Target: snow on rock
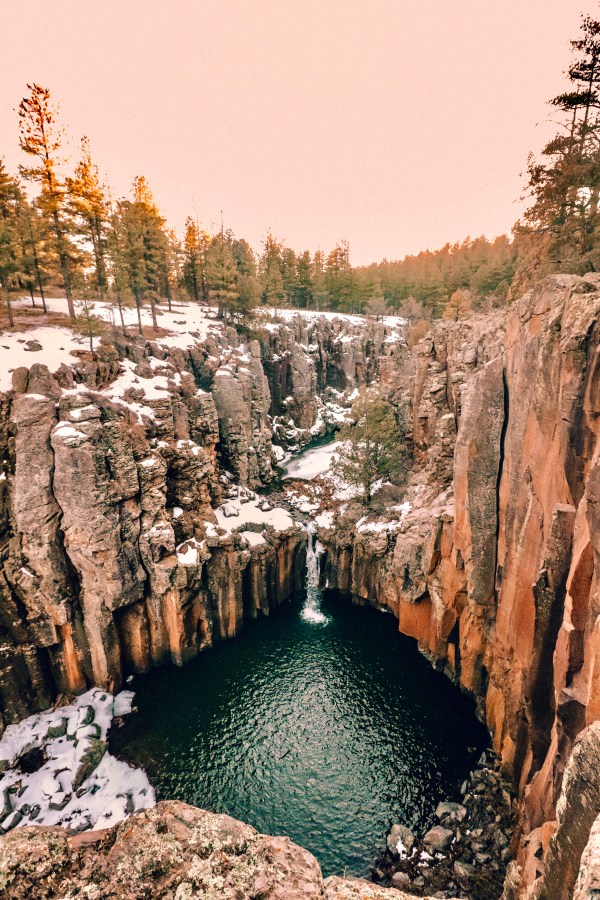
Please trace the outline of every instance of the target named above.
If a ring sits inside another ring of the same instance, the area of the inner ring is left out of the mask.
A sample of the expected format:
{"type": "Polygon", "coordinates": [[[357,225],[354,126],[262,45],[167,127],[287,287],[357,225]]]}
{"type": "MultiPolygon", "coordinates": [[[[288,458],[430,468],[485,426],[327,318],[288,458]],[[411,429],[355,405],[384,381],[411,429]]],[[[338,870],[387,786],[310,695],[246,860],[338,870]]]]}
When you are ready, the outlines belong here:
{"type": "Polygon", "coordinates": [[[330,510],[316,516],[314,520],[317,526],[323,528],[327,529],[333,527],[334,516],[334,512],[330,510]]]}
{"type": "Polygon", "coordinates": [[[230,523],[227,516],[223,511],[223,506],[215,509],[218,525],[226,531],[230,531],[233,524],[237,529],[240,525],[249,524],[271,526],[278,531],[285,531],[294,525],[293,520],[287,511],[280,508],[260,509],[258,504],[262,504],[262,498],[257,498],[244,503],[238,499],[228,501],[227,506],[231,515],[232,509],[236,514],[234,523],[230,523]]]}
{"type": "Polygon", "coordinates": [[[106,737],[113,718],[132,712],[133,691],[124,691],[116,696],[95,687],[77,698],[71,705],[33,715],[18,723],[7,727],[0,741],[0,796],[4,796],[4,807],[0,812],[0,832],[26,825],[60,825],[75,833],[90,828],[104,828],[121,821],[131,813],[153,806],[156,802],[154,792],[145,773],[112,756],[107,750],[106,737]]]}
{"type": "Polygon", "coordinates": [[[367,514],[356,522],[356,530],[360,533],[376,533],[387,532],[391,533],[399,531],[402,527],[406,518],[412,507],[410,501],[404,501],[402,504],[391,506],[390,510],[400,512],[400,516],[396,519],[389,521],[383,521],[369,522],[367,514]]]}
{"type": "Polygon", "coordinates": [[[56,438],[60,438],[68,446],[77,446],[83,441],[87,441],[87,436],[82,432],[66,421],[59,421],[53,430],[53,434],[56,438]]]}
{"type": "Polygon", "coordinates": [[[191,538],[180,544],[176,549],[178,563],[184,566],[193,566],[198,565],[200,561],[199,556],[205,547],[205,541],[198,542],[195,538],[191,538]]]}
{"type": "Polygon", "coordinates": [[[312,513],[320,508],[320,499],[315,497],[311,498],[306,494],[299,494],[291,490],[286,493],[286,499],[291,506],[303,513],[312,513]]]}
{"type": "Polygon", "coordinates": [[[277,462],[281,463],[285,460],[286,454],[283,448],[279,445],[273,444],[272,447],[273,453],[277,462]]]}
{"type": "Polygon", "coordinates": [[[255,532],[245,530],[241,532],[242,537],[246,540],[249,546],[252,547],[258,546],[266,543],[265,539],[262,534],[255,532]]]}
{"type": "MultiPolygon", "coordinates": [[[[326,312],[313,310],[283,309],[267,307],[256,311],[265,316],[272,316],[284,322],[289,322],[293,321],[295,317],[301,317],[310,321],[315,319],[324,318],[330,320],[338,320],[354,324],[364,325],[369,320],[368,316],[349,314],[338,312],[326,312]]],[[[399,316],[383,316],[382,323],[384,326],[393,328],[402,326],[406,324],[406,320],[399,316]]],[[[263,327],[273,330],[277,328],[277,323],[266,323],[263,327]]]]}
{"type": "Polygon", "coordinates": [[[0,332],[0,392],[6,392],[12,389],[12,371],[20,367],[30,367],[34,362],[46,365],[53,374],[63,365],[71,365],[76,361],[73,352],[87,349],[85,340],[73,334],[70,329],[63,327],[41,326],[22,332],[0,332]],[[37,341],[41,346],[41,350],[33,352],[26,346],[32,341],[37,341]]]}

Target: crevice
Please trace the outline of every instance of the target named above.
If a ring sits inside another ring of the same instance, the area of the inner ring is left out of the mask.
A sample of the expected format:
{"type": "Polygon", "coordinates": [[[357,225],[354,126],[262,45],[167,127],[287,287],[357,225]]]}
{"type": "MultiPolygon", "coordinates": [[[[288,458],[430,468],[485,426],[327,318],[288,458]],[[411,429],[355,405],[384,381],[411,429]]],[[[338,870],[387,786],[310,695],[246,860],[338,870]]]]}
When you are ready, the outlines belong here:
{"type": "Polygon", "coordinates": [[[496,517],[495,556],[495,572],[494,581],[495,601],[497,605],[497,600],[502,568],[499,564],[499,560],[498,549],[501,525],[500,519],[501,513],[501,504],[500,499],[501,484],[505,459],[505,444],[510,415],[510,400],[508,384],[504,365],[502,371],[503,393],[503,406],[504,414],[500,437],[498,468],[496,480],[495,493],[496,517]]]}

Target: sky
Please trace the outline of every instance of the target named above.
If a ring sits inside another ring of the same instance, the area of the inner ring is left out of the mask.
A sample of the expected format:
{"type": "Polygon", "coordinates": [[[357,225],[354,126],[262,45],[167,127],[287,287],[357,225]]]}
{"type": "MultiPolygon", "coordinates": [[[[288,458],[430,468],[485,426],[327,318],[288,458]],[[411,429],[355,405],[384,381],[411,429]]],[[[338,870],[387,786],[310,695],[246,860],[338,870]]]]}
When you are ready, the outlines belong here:
{"type": "Polygon", "coordinates": [[[353,264],[390,259],[481,234],[491,237],[509,230],[518,217],[528,152],[537,151],[552,132],[547,101],[563,89],[570,56],[569,40],[577,35],[581,12],[599,13],[596,0],[100,0],[0,0],[0,154],[13,172],[20,160],[16,109],[31,80],[50,88],[70,137],[68,150],[75,159],[81,135],[89,136],[93,155],[116,197],[127,195],[135,175],[146,175],[162,213],[180,233],[187,215],[193,215],[209,230],[219,226],[222,211],[225,225],[258,249],[268,230],[297,250],[331,249],[340,239],[349,240],[353,264]]]}

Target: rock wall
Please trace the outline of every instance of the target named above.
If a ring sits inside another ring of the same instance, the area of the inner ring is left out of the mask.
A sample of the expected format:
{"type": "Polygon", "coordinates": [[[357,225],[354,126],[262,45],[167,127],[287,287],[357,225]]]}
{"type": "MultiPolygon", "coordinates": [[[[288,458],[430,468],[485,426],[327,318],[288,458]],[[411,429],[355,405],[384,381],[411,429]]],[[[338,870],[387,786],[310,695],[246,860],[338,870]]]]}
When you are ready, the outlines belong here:
{"type": "Polygon", "coordinates": [[[59,693],[79,692],[94,684],[117,689],[127,674],[144,672],[169,660],[181,665],[215,640],[235,636],[245,620],[266,613],[302,588],[306,542],[301,528],[282,533],[268,528],[264,542],[247,541],[233,528],[229,534],[219,530],[213,507],[242,485],[250,489],[267,485],[274,479],[277,455],[271,443],[282,419],[292,442],[305,441],[345,414],[352,390],[379,376],[380,362],[396,353],[398,345],[390,327],[363,320],[291,317],[287,323],[257,322],[256,339],[243,341],[235,330],[214,323],[204,336],[182,342],[179,338],[131,339],[115,334],[93,354],[81,350],[71,366],[62,365],[54,374],[37,362],[12,372],[12,391],[0,394],[0,734],[6,724],[48,706],[59,693]]]}
{"type": "Polygon", "coordinates": [[[352,317],[328,318],[324,316],[309,318],[297,315],[281,323],[271,322],[256,331],[262,348],[263,365],[270,389],[273,429],[282,444],[291,448],[307,443],[312,437],[340,424],[349,398],[355,390],[378,381],[386,365],[402,356],[406,346],[395,325],[352,317]]]}
{"type": "Polygon", "coordinates": [[[386,325],[296,318],[257,329],[256,340],[244,344],[226,328],[184,348],[141,339],[120,341],[51,374],[41,365],[13,372],[13,391],[0,395],[0,725],[49,705],[59,692],[79,691],[91,684],[118,687],[124,676],[172,660],[180,665],[215,640],[235,635],[245,619],[264,613],[300,588],[305,546],[302,530],[270,531],[258,547],[235,531],[220,533],[213,508],[236,482],[252,488],[270,483],[276,467],[271,437],[295,446],[334,423],[356,389],[377,379],[391,400],[409,409],[412,469],[406,481],[406,506],[391,528],[357,528],[356,516],[336,516],[335,530],[320,527],[323,581],[355,599],[391,609],[402,631],[418,640],[424,653],[476,699],[504,768],[522,802],[519,847],[505,887],[505,897],[592,897],[598,808],[598,726],[600,702],[599,552],[600,278],[551,277],[503,313],[438,324],[412,351],[386,325]]]}
{"type": "Polygon", "coordinates": [[[495,315],[466,323],[441,324],[415,351],[409,367],[382,373],[392,397],[403,398],[412,408],[415,465],[405,493],[412,506],[399,530],[357,533],[351,521],[336,532],[322,528],[319,536],[326,549],[323,565],[324,583],[347,592],[356,600],[390,608],[398,618],[400,631],[417,638],[424,652],[476,698],[493,736],[493,745],[523,802],[521,821],[522,840],[506,896],[571,897],[580,859],[598,811],[598,766],[569,782],[564,773],[581,765],[585,753],[573,750],[578,740],[584,745],[600,715],[600,627],[598,589],[600,566],[598,535],[600,372],[600,279],[559,276],[547,280],[511,307],[504,325],[495,315]],[[579,784],[577,806],[587,809],[584,818],[562,813],[574,782],[579,784]]]}
{"type": "Polygon", "coordinates": [[[224,331],[184,351],[139,339],[102,346],[95,357],[83,352],[77,364],[53,374],[38,364],[13,372],[13,390],[0,396],[0,706],[0,728],[50,704],[58,694],[78,692],[93,684],[117,689],[127,674],[146,671],[169,660],[181,665],[206,646],[237,634],[244,621],[272,608],[300,590],[304,566],[304,534],[294,526],[281,533],[268,527],[263,541],[248,543],[239,533],[220,530],[212,507],[237,484],[266,484],[273,476],[269,390],[256,341],[242,346],[236,334],[224,331]]]}

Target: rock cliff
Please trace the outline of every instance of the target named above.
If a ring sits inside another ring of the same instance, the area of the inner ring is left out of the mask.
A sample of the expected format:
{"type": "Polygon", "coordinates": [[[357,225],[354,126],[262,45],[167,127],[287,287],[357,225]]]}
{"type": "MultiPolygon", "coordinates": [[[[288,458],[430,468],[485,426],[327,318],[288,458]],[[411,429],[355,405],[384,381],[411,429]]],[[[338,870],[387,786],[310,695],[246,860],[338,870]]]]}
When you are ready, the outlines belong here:
{"type": "Polygon", "coordinates": [[[196,310],[171,323],[192,330],[151,340],[114,334],[93,353],[77,348],[75,357],[60,354],[54,344],[71,339],[64,329],[52,332],[52,353],[38,353],[51,330],[40,330],[35,343],[11,334],[7,358],[31,358],[32,365],[12,369],[10,389],[0,393],[0,728],[48,705],[60,694],[79,692],[92,685],[118,689],[126,675],[146,671],[169,660],[182,665],[204,647],[238,632],[244,620],[265,613],[300,590],[303,581],[305,534],[288,516],[276,529],[267,521],[242,528],[239,506],[253,498],[252,489],[271,483],[284,447],[297,447],[341,421],[354,389],[379,376],[380,359],[394,354],[399,339],[392,327],[347,317],[258,319],[253,337],[246,339],[196,310]],[[215,514],[215,506],[234,497],[238,504],[215,514]],[[56,372],[50,372],[52,357],[62,360],[56,372]]]}
{"type": "Polygon", "coordinates": [[[406,900],[407,895],[394,889],[381,888],[358,879],[323,878],[317,860],[307,851],[292,843],[288,838],[260,835],[251,827],[227,816],[208,813],[178,802],[161,802],[153,809],[137,815],[113,829],[73,836],[58,828],[27,828],[13,831],[0,842],[0,897],[13,900],[38,900],[52,896],[68,899],[85,896],[93,900],[168,900],[242,900],[247,897],[256,900],[406,900]]]}
{"type": "Polygon", "coordinates": [[[48,706],[57,694],[79,692],[91,684],[117,688],[128,673],[143,672],[168,660],[181,664],[215,640],[235,635],[244,621],[291,597],[299,587],[303,569],[304,535],[288,517],[283,528],[266,527],[265,535],[249,540],[242,531],[220,525],[212,506],[238,491],[237,485],[267,484],[273,477],[269,388],[262,367],[258,342],[241,345],[237,335],[224,331],[184,351],[140,340],[116,342],[52,374],[41,364],[13,371],[13,389],[2,398],[0,515],[0,726],[48,706]]]}
{"type": "MultiPolygon", "coordinates": [[[[12,372],[12,388],[0,397],[0,726],[51,704],[58,693],[77,692],[92,684],[118,688],[124,677],[170,660],[181,664],[215,640],[235,635],[245,619],[267,611],[302,587],[306,535],[288,518],[283,527],[248,524],[243,504],[256,502],[252,490],[272,483],[283,449],[297,447],[341,422],[355,389],[378,380],[389,399],[408,412],[410,464],[401,503],[366,517],[348,502],[319,527],[322,582],[358,602],[389,609],[426,655],[475,698],[504,771],[519,799],[519,824],[504,897],[590,898],[597,889],[600,686],[599,530],[600,472],[600,277],[547,279],[505,312],[434,324],[427,337],[410,350],[394,326],[322,317],[294,317],[262,322],[244,343],[231,329],[216,328],[184,346],[168,340],[120,339],[52,373],[40,363],[12,372]]],[[[155,877],[168,893],[147,896],[219,896],[210,877],[231,878],[231,896],[385,897],[384,890],[328,880],[324,885],[305,851],[258,837],[249,830],[244,841],[264,843],[266,864],[237,851],[199,854],[203,895],[182,874],[187,845],[155,877]],[[237,863],[260,879],[267,865],[266,886],[244,895],[237,863]],[[276,893],[297,878],[306,880],[306,893],[276,893]],[[279,852],[284,861],[281,878],[271,866],[279,852]]],[[[103,853],[137,860],[144,879],[144,829],[167,833],[179,820],[171,806],[92,842],[33,830],[3,838],[4,870],[17,872],[17,841],[29,841],[49,880],[79,870],[91,885],[103,853]],[[164,814],[166,832],[154,827],[164,814]]],[[[208,815],[186,810],[182,818],[208,815]]]]}
{"type": "Polygon", "coordinates": [[[598,580],[600,569],[596,505],[598,500],[600,369],[600,279],[559,276],[542,283],[511,307],[505,320],[493,315],[461,323],[440,323],[396,370],[393,363],[381,375],[391,397],[408,405],[413,421],[414,466],[406,484],[406,513],[387,528],[349,523],[335,529],[320,528],[319,537],[326,550],[321,565],[324,582],[349,594],[354,600],[390,608],[398,619],[401,631],[416,638],[425,652],[478,701],[481,716],[487,721],[504,769],[522,800],[521,843],[505,895],[572,896],[580,857],[599,809],[597,756],[594,773],[581,771],[597,729],[600,665],[598,580]],[[580,814],[565,815],[575,782],[580,814]]]}

